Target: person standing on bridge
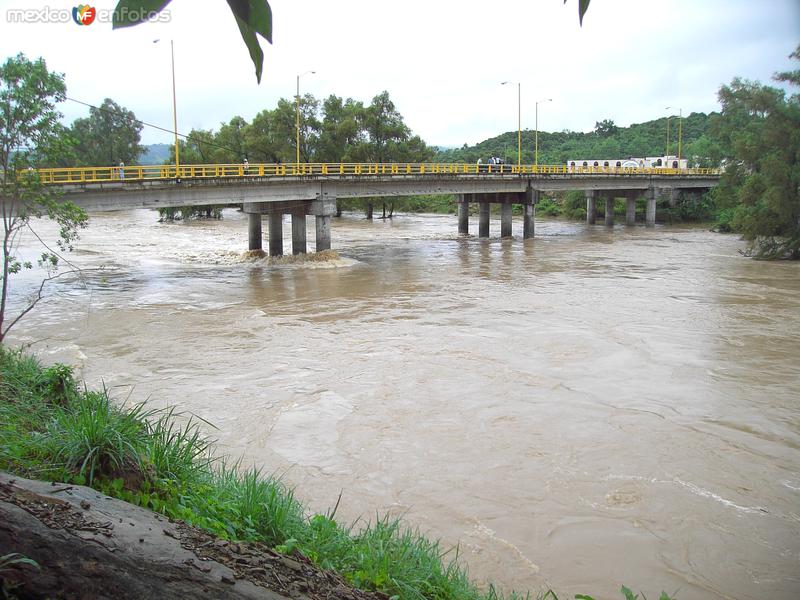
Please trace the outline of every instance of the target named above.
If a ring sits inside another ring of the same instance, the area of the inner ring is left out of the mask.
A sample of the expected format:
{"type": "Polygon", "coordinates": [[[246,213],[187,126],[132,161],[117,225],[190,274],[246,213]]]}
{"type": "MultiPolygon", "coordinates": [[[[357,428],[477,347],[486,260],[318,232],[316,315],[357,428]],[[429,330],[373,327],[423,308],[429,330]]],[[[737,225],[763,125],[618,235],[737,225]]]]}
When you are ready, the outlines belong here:
{"type": "Polygon", "coordinates": [[[247,158],[245,156],[243,163],[243,169],[244,175],[248,175],[249,173],[249,162],[247,158]]]}
{"type": "Polygon", "coordinates": [[[121,180],[124,179],[124,162],[120,161],[119,166],[119,177],[121,180]]]}

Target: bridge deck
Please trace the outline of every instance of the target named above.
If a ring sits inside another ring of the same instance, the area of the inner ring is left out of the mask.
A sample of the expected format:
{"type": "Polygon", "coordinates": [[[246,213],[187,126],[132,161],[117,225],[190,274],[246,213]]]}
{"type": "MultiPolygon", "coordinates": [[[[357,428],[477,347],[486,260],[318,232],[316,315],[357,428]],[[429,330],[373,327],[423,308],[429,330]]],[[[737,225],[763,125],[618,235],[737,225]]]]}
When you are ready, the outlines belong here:
{"type": "Polygon", "coordinates": [[[63,184],[174,179],[223,178],[265,178],[328,177],[458,175],[485,175],[489,176],[516,175],[528,176],[547,175],[579,176],[584,175],[648,175],[684,177],[717,175],[719,170],[702,168],[694,169],[592,167],[568,167],[564,165],[501,165],[453,163],[292,163],[288,164],[226,164],[196,165],[165,165],[85,167],[41,169],[37,171],[44,184],[63,184]]]}

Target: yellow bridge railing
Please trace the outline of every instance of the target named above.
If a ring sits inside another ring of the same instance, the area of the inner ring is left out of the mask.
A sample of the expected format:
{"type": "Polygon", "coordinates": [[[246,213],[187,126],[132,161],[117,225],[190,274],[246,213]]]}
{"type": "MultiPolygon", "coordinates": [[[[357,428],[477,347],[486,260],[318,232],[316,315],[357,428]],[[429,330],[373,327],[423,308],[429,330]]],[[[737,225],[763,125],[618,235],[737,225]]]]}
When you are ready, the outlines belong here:
{"type": "Polygon", "coordinates": [[[449,163],[287,163],[283,164],[241,164],[181,165],[178,169],[173,165],[55,168],[38,169],[37,173],[44,184],[70,184],[181,179],[240,178],[256,177],[283,178],[328,176],[332,177],[383,176],[468,175],[479,176],[513,175],[657,175],[661,176],[718,175],[719,169],[698,168],[690,169],[665,168],[573,167],[562,165],[504,165],[449,163]]]}

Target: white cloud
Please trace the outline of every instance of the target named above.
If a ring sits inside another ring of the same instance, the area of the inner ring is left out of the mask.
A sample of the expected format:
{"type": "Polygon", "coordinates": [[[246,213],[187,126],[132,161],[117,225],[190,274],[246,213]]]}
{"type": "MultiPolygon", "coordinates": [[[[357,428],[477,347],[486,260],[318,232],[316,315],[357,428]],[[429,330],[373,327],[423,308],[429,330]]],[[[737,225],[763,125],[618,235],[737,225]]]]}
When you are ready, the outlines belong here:
{"type": "MultiPolygon", "coordinates": [[[[274,107],[279,97],[293,97],[297,74],[313,68],[318,74],[302,77],[302,90],[320,98],[333,94],[367,101],[386,88],[411,127],[429,143],[451,145],[471,144],[517,126],[516,86],[499,86],[503,79],[522,82],[522,128],[534,128],[534,101],[550,97],[554,102],[540,106],[539,125],[542,130],[588,130],[607,117],[623,125],[664,116],[666,105],[683,107],[684,113],[717,110],[716,90],[737,75],[766,82],[774,71],[790,68],[787,56],[800,41],[800,8],[795,0],[756,3],[748,0],[663,1],[593,0],[582,27],[577,22],[577,0],[511,0],[504,2],[461,0],[391,2],[348,0],[272,0],[275,45],[266,44],[263,84],[256,85],[252,65],[226,3],[221,0],[174,0],[169,6],[172,21],[112,32],[109,24],[11,24],[4,19],[8,9],[34,6],[29,1],[0,1],[0,55],[6,57],[21,51],[32,57],[43,56],[51,69],[65,72],[69,96],[98,105],[106,96],[134,111],[141,119],[170,128],[173,119],[168,40],[175,39],[179,128],[184,133],[194,127],[213,128],[237,114],[250,119],[261,109],[274,107]]],[[[86,114],[87,108],[67,102],[62,109],[68,121],[86,114]]],[[[170,135],[146,128],[144,142],[169,141],[170,135]]],[[[71,9],[73,3],[44,0],[34,5],[71,9]]],[[[92,4],[98,8],[114,8],[114,0],[92,4]]]]}

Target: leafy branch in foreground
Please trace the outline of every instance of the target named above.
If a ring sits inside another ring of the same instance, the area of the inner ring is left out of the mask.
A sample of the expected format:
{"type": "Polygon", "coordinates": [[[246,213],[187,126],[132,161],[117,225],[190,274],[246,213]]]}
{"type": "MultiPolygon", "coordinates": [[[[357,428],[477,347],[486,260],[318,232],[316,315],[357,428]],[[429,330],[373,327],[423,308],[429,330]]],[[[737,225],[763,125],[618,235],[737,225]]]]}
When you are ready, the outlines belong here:
{"type": "Polygon", "coordinates": [[[9,330],[41,300],[45,284],[55,278],[63,253],[72,249],[80,228],[85,227],[87,219],[86,213],[72,203],[60,201],[56,193],[43,187],[35,167],[50,159],[57,148],[61,148],[65,129],[58,123],[61,116],[54,106],[65,99],[66,90],[62,74],[49,73],[43,59],[31,62],[22,53],[7,60],[0,68],[0,211],[2,215],[2,287],[0,291],[0,344],[4,340],[9,330]],[[19,311],[14,318],[8,318],[11,289],[11,278],[24,270],[33,270],[35,265],[45,271],[46,275],[39,285],[27,299],[21,302],[19,311]],[[59,229],[54,248],[43,240],[33,229],[32,219],[48,218],[57,223],[59,229]],[[43,246],[43,250],[36,260],[21,255],[19,245],[23,231],[34,235],[43,246]]]}
{"type": "MultiPolygon", "coordinates": [[[[263,61],[264,55],[258,40],[259,35],[272,44],[272,14],[270,6],[267,0],[226,0],[236,21],[255,68],[257,81],[260,83],[263,70],[263,61]]],[[[120,0],[115,9],[112,20],[114,29],[132,26],[148,21],[167,6],[171,0],[120,0]]]]}

